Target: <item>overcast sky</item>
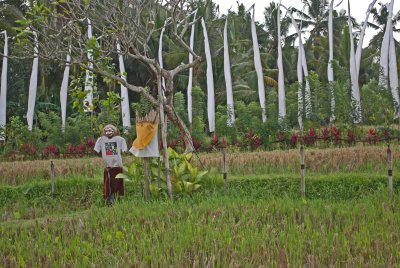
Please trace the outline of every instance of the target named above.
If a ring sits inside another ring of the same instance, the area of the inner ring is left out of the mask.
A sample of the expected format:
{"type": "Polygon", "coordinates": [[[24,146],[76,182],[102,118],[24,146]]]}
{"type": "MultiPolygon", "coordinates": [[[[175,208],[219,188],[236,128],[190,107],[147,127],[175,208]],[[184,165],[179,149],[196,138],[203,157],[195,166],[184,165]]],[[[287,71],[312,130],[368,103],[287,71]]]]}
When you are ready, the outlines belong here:
{"type": "MultiPolygon", "coordinates": [[[[232,8],[233,12],[237,10],[237,2],[243,3],[246,8],[248,8],[255,3],[255,13],[256,21],[264,22],[264,15],[263,15],[265,7],[269,6],[269,3],[274,2],[273,0],[212,0],[219,6],[220,14],[226,14],[228,9],[232,8]]],[[[360,23],[365,20],[366,14],[367,9],[372,0],[350,0],[351,10],[351,15],[360,23]]],[[[303,5],[301,0],[282,0],[282,4],[288,7],[292,6],[297,8],[301,10],[303,5]]],[[[371,28],[367,28],[365,37],[363,45],[366,46],[374,32],[371,28]]],[[[347,12],[347,0],[344,0],[340,5],[335,8],[337,10],[345,9],[347,12]]],[[[396,13],[400,10],[400,0],[395,0],[393,12],[396,13]]],[[[374,7],[380,8],[379,3],[388,3],[390,0],[378,0],[374,7]]],[[[334,5],[335,6],[342,1],[340,0],[335,0],[334,5]]],[[[368,20],[372,22],[372,18],[371,14],[368,20]]],[[[398,35],[395,34],[395,38],[398,39],[398,35]]]]}

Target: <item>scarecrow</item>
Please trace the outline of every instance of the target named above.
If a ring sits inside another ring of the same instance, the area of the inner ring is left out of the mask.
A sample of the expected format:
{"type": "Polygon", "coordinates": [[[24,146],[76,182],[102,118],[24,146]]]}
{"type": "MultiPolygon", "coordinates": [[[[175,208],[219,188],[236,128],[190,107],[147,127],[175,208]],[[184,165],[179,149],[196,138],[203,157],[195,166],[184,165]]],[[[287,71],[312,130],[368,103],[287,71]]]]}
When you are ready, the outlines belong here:
{"type": "Polygon", "coordinates": [[[124,138],[120,136],[119,130],[113,125],[109,124],[104,127],[102,135],[97,141],[95,145],[94,150],[98,153],[102,152],[102,156],[105,165],[104,174],[103,196],[109,205],[114,204],[114,195],[120,196],[124,196],[124,186],[123,179],[116,179],[117,174],[122,173],[122,161],[121,152],[127,152],[127,146],[126,142],[124,138]]]}

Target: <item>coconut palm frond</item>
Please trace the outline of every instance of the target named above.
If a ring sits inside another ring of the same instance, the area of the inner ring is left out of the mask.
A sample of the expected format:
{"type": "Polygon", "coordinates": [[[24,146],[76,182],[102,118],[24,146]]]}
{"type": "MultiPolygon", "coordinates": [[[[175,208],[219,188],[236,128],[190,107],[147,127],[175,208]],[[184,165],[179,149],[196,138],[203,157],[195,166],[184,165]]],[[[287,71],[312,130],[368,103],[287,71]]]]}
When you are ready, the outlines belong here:
{"type": "Polygon", "coordinates": [[[272,87],[276,87],[278,86],[278,82],[274,79],[268,76],[264,76],[264,83],[269,86],[272,87]]]}

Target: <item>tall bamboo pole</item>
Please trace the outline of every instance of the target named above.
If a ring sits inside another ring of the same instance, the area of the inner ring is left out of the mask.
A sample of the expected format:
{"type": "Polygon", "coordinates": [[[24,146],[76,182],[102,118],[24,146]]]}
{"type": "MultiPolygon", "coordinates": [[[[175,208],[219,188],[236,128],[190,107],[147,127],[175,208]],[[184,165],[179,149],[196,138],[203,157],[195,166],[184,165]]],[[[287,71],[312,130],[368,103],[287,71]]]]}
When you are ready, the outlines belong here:
{"type": "Polygon", "coordinates": [[[167,126],[166,121],[167,117],[164,113],[164,103],[161,86],[161,75],[159,72],[157,75],[157,79],[158,95],[160,103],[160,117],[161,129],[161,133],[163,148],[164,156],[163,154],[165,169],[165,173],[168,191],[169,196],[172,200],[173,198],[173,194],[172,185],[170,177],[169,157],[168,153],[167,136],[167,126]]]}

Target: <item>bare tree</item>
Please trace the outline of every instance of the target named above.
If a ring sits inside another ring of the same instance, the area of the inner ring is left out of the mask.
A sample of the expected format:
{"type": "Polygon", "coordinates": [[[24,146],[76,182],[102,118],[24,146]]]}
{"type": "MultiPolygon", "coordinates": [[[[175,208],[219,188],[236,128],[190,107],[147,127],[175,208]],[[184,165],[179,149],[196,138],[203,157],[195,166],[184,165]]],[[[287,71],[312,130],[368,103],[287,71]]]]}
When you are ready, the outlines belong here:
{"type": "MultiPolygon", "coordinates": [[[[172,103],[174,91],[174,77],[179,73],[199,64],[201,57],[191,50],[184,40],[183,36],[191,24],[190,20],[192,9],[191,3],[187,0],[89,0],[55,1],[52,5],[34,4],[21,29],[20,39],[29,38],[31,31],[35,31],[39,37],[39,56],[46,59],[63,62],[67,53],[71,54],[71,64],[76,64],[100,76],[117,81],[132,91],[140,94],[147,99],[156,110],[161,110],[165,116],[178,127],[184,139],[186,151],[192,151],[193,147],[190,133],[184,123],[175,111],[172,103]],[[191,53],[194,59],[190,65],[182,63],[174,68],[169,70],[161,68],[155,53],[149,48],[149,42],[162,30],[154,25],[157,16],[166,20],[165,26],[171,29],[173,41],[183,49],[191,53]],[[166,88],[153,95],[146,90],[144,86],[131,84],[122,79],[110,64],[112,58],[117,56],[116,42],[120,43],[122,54],[128,57],[143,63],[151,70],[154,83],[159,89],[161,85],[161,77],[165,79],[166,88]],[[95,36],[89,39],[86,31],[89,19],[95,36]],[[88,59],[88,50],[94,56],[88,59]]],[[[162,127],[163,131],[163,146],[167,149],[166,138],[166,127],[162,127]]],[[[164,155],[166,164],[168,156],[164,155]]]]}
{"type": "MultiPolygon", "coordinates": [[[[154,0],[70,0],[57,2],[51,6],[37,4],[32,6],[32,12],[28,16],[23,27],[27,27],[25,33],[34,31],[38,34],[40,42],[39,47],[39,56],[48,60],[65,61],[65,56],[71,48],[71,63],[90,70],[99,75],[122,83],[130,90],[144,96],[155,108],[159,109],[159,96],[154,96],[147,92],[143,85],[130,84],[122,80],[110,64],[110,60],[117,55],[116,42],[120,43],[122,54],[147,65],[153,74],[153,82],[157,84],[157,75],[159,74],[166,80],[164,92],[165,98],[162,102],[167,116],[180,130],[185,140],[185,145],[187,152],[192,150],[190,134],[184,123],[174,111],[172,103],[174,91],[174,79],[176,75],[196,65],[201,61],[201,57],[191,50],[184,40],[183,35],[191,24],[188,19],[191,15],[191,6],[187,0],[158,1],[154,0]],[[168,70],[160,67],[158,60],[149,46],[149,42],[161,28],[155,28],[156,15],[167,20],[166,27],[171,28],[173,40],[183,49],[191,53],[194,58],[193,64],[181,64],[172,69],[168,70]],[[93,36],[89,41],[86,31],[88,19],[90,19],[93,31],[98,36],[93,36]],[[93,59],[88,59],[87,51],[92,51],[93,59]],[[89,68],[89,60],[93,65],[89,68]]],[[[19,37],[29,37],[28,33],[19,37]]]]}

